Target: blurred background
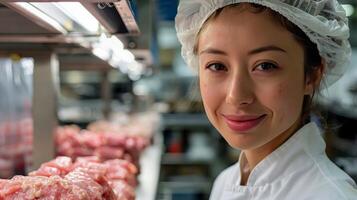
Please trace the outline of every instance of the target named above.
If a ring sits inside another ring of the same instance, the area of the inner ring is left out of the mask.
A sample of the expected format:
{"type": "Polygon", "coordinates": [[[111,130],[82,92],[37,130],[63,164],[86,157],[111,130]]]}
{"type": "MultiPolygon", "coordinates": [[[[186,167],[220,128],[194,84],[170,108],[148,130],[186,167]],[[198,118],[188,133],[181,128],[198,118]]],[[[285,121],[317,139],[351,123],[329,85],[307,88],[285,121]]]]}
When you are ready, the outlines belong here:
{"type": "MultiPolygon", "coordinates": [[[[180,53],[180,46],[175,33],[174,22],[178,0],[104,0],[100,1],[94,0],[57,2],[48,0],[33,2],[1,1],[0,8],[0,178],[10,178],[15,175],[26,174],[58,155],[74,157],[98,155],[105,159],[114,158],[123,158],[131,161],[140,169],[138,185],[134,188],[136,192],[136,199],[184,200],[199,199],[207,199],[215,177],[225,168],[238,160],[239,151],[232,149],[209,123],[204,113],[198,92],[197,78],[182,60],[180,53]],[[105,133],[124,136],[126,144],[107,151],[90,146],[97,134],[105,133]],[[121,153],[115,154],[119,148],[121,153]]],[[[327,153],[331,159],[357,181],[357,16],[357,0],[340,0],[348,15],[351,29],[350,41],[353,48],[352,58],[346,74],[330,88],[321,92],[321,96],[316,101],[316,109],[322,113],[324,120],[316,120],[323,128],[325,121],[329,127],[324,135],[327,143],[327,153]]]]}

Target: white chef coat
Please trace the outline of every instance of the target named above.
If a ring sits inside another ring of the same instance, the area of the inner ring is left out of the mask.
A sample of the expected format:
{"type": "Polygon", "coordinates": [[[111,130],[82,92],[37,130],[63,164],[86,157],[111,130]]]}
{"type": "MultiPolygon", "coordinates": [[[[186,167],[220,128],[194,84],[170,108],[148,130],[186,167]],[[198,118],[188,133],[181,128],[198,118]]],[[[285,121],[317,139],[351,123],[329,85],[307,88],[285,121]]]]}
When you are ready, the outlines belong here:
{"type": "Polygon", "coordinates": [[[246,161],[242,152],[238,162],[223,171],[216,179],[211,193],[210,200],[302,200],[357,200],[357,187],[354,181],[344,172],[328,159],[325,152],[325,143],[316,124],[311,122],[304,126],[279,147],[260,162],[251,172],[245,187],[240,185],[241,173],[240,169],[246,161]]]}

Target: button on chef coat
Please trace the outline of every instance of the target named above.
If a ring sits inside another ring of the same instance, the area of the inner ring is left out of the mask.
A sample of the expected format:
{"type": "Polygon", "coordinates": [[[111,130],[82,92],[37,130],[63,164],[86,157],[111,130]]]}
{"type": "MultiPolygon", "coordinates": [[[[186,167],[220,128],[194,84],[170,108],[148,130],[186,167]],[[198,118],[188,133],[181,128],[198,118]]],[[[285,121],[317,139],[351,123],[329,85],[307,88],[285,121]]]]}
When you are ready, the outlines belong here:
{"type": "Polygon", "coordinates": [[[354,181],[331,161],[330,161],[325,152],[325,143],[315,122],[310,122],[300,129],[284,143],[260,162],[251,172],[247,182],[246,186],[241,186],[241,168],[247,162],[243,153],[240,154],[239,162],[224,170],[215,180],[211,194],[210,200],[296,200],[357,200],[357,187],[354,181]]]}

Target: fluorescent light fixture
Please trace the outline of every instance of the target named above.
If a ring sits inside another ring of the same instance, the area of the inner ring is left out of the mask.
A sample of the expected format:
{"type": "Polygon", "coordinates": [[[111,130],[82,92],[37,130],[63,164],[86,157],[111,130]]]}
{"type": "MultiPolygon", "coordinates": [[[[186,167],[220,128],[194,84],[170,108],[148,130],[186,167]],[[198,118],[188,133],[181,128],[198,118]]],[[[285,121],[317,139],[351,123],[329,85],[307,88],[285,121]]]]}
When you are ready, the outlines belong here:
{"type": "Polygon", "coordinates": [[[117,56],[112,56],[111,60],[109,62],[113,67],[118,68],[119,68],[121,63],[119,62],[121,62],[120,58],[116,57],[117,56]]]}
{"type": "Polygon", "coordinates": [[[49,24],[49,25],[53,27],[57,30],[63,33],[67,33],[67,31],[62,27],[60,23],[59,23],[55,20],[47,15],[30,4],[29,3],[21,2],[15,2],[15,5],[17,5],[26,10],[37,17],[49,24]]]}
{"type": "Polygon", "coordinates": [[[123,62],[129,63],[133,63],[135,61],[135,57],[129,50],[125,49],[125,50],[120,51],[118,55],[115,56],[119,56],[123,62]]]}
{"type": "Polygon", "coordinates": [[[100,47],[97,47],[93,49],[92,52],[94,55],[103,60],[106,61],[110,58],[111,54],[110,56],[110,51],[107,50],[100,47]]]}
{"type": "Polygon", "coordinates": [[[131,64],[130,69],[130,71],[133,73],[137,74],[141,74],[144,68],[142,64],[136,61],[135,61],[131,64]]]}
{"type": "Polygon", "coordinates": [[[120,49],[120,50],[124,48],[124,45],[123,44],[117,37],[113,36],[110,38],[111,45],[112,43],[112,48],[115,49],[120,49]]]}
{"type": "Polygon", "coordinates": [[[53,3],[54,5],[71,18],[76,22],[82,26],[87,30],[90,32],[97,32],[99,27],[99,23],[95,17],[93,17],[91,13],[86,10],[81,3],[77,2],[56,2],[58,3],[53,3]]]}
{"type": "MultiPolygon", "coordinates": [[[[93,54],[102,59],[108,61],[110,65],[116,68],[118,68],[124,73],[130,72],[129,71],[128,66],[133,66],[133,64],[135,69],[137,64],[137,62],[135,61],[135,57],[129,50],[125,49],[123,44],[118,38],[114,36],[108,37],[104,34],[102,34],[99,38],[98,42],[93,45],[93,54]]],[[[140,69],[135,71],[139,72],[143,70],[139,67],[140,69]]]]}
{"type": "Polygon", "coordinates": [[[123,44],[120,40],[113,36],[110,38],[105,40],[104,43],[105,41],[106,46],[110,47],[113,51],[118,52],[123,50],[124,49],[124,45],[123,44]]]}
{"type": "Polygon", "coordinates": [[[354,11],[354,7],[350,4],[342,4],[342,6],[346,12],[346,16],[348,17],[353,15],[354,11]]]}
{"type": "Polygon", "coordinates": [[[128,72],[128,68],[127,65],[120,64],[119,67],[120,71],[125,74],[129,73],[128,72]]]}
{"type": "Polygon", "coordinates": [[[133,81],[138,81],[141,77],[141,75],[139,74],[128,74],[128,77],[133,81]]]}
{"type": "Polygon", "coordinates": [[[98,45],[108,49],[110,49],[114,52],[118,53],[123,50],[124,46],[122,42],[117,38],[114,36],[112,36],[108,38],[105,34],[101,34],[101,37],[100,35],[98,45]]]}
{"type": "Polygon", "coordinates": [[[144,70],[144,68],[143,64],[136,61],[135,60],[131,62],[126,62],[122,60],[124,59],[119,59],[116,67],[119,68],[122,73],[135,76],[139,76],[139,77],[143,74],[144,70]]]}
{"type": "Polygon", "coordinates": [[[143,70],[144,68],[142,64],[136,61],[131,62],[133,63],[129,63],[128,67],[128,71],[127,72],[128,76],[131,80],[136,81],[140,79],[142,74],[143,74],[143,70]]]}

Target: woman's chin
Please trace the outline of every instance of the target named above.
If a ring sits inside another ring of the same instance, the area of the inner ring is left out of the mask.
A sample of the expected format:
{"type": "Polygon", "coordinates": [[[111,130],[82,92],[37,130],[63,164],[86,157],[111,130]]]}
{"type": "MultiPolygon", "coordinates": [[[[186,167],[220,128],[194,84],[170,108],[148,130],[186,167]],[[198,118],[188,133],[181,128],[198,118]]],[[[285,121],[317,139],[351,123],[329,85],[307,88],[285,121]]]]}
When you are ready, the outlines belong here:
{"type": "Polygon", "coordinates": [[[226,141],[232,148],[242,150],[254,149],[255,148],[259,145],[255,144],[257,143],[253,141],[241,141],[234,139],[236,140],[226,140],[226,141]]]}

